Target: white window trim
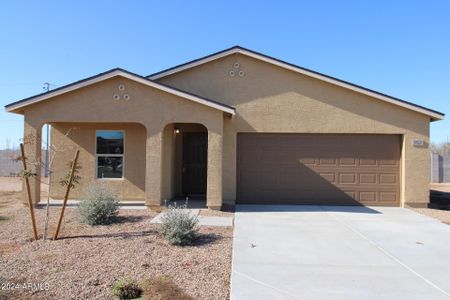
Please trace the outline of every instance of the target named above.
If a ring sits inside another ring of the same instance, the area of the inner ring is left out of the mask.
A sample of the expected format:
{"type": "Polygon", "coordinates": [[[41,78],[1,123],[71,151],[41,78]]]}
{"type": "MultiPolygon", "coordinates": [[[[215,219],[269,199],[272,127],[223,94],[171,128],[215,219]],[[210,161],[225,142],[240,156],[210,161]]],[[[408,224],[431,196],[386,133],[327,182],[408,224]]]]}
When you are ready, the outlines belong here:
{"type": "Polygon", "coordinates": [[[95,134],[94,138],[95,142],[95,180],[109,181],[110,180],[115,181],[120,180],[118,181],[124,180],[125,166],[125,139],[126,141],[125,134],[125,130],[97,129],[99,130],[95,130],[95,134]],[[105,132],[122,132],[123,136],[123,153],[121,154],[98,154],[97,151],[97,133],[100,131],[105,132]],[[122,177],[118,178],[99,178],[98,175],[98,158],[99,156],[104,157],[122,157],[122,177]]]}

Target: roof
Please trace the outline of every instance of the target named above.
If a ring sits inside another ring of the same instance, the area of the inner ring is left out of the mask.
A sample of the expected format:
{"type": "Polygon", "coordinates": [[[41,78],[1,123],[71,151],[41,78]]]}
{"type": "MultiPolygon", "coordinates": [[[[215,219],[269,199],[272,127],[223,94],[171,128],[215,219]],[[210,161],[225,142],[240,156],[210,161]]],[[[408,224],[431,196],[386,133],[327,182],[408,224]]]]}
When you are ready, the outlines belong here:
{"type": "Polygon", "coordinates": [[[110,70],[61,87],[56,89],[27,98],[11,103],[5,106],[5,110],[9,112],[19,112],[21,108],[71,91],[97,83],[117,76],[121,76],[140,83],[192,101],[204,105],[220,110],[231,115],[235,115],[235,108],[225,104],[180,90],[158,82],[156,82],[150,79],[119,68],[115,68],[110,70]]]}
{"type": "Polygon", "coordinates": [[[359,85],[354,84],[334,77],[330,76],[302,67],[286,62],[261,53],[238,46],[229,48],[201,58],[190,61],[147,76],[150,80],[156,80],[172,74],[192,68],[226,56],[238,53],[244,55],[293,71],[339,86],[370,96],[377,99],[415,111],[430,117],[432,121],[444,119],[445,114],[401,99],[378,92],[359,85]]]}

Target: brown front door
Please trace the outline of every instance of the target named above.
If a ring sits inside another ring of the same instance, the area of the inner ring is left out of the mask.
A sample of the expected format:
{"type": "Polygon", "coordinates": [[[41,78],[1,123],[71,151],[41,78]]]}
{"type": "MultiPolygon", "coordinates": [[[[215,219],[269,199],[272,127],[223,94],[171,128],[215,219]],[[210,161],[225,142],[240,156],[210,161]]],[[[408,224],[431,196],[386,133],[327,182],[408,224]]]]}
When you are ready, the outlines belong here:
{"type": "Polygon", "coordinates": [[[206,194],[207,170],[207,132],[199,132],[191,133],[187,132],[183,134],[183,155],[182,184],[183,194],[187,195],[194,194],[206,194]]]}

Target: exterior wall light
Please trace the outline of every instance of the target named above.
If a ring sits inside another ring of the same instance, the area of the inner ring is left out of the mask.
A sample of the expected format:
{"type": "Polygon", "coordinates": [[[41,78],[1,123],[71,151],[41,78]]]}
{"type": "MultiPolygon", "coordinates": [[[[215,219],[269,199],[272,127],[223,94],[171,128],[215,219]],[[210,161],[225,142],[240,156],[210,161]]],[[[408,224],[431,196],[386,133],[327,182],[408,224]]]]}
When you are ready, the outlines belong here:
{"type": "Polygon", "coordinates": [[[181,131],[177,128],[175,128],[174,131],[175,134],[179,134],[180,132],[181,131]]]}

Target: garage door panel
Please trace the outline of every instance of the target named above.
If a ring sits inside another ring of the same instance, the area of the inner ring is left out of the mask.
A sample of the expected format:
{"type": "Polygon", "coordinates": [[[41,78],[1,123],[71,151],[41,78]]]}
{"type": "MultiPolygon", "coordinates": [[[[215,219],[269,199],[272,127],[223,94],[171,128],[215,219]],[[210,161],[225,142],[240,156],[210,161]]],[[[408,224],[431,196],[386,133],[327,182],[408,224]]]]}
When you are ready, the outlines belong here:
{"type": "Polygon", "coordinates": [[[359,201],[366,202],[376,202],[377,200],[377,192],[373,191],[361,191],[359,197],[360,195],[359,201]]]}
{"type": "Polygon", "coordinates": [[[393,160],[383,159],[384,160],[380,160],[379,163],[381,165],[385,165],[398,166],[398,162],[397,160],[393,160]]]}
{"type": "Polygon", "coordinates": [[[323,177],[323,178],[331,183],[336,183],[336,174],[334,173],[319,173],[320,176],[323,177]]]}
{"type": "Polygon", "coordinates": [[[377,182],[377,177],[378,177],[376,173],[359,173],[359,180],[360,184],[370,184],[368,185],[376,184],[377,182]]]}
{"type": "Polygon", "coordinates": [[[338,184],[357,184],[357,174],[353,173],[339,173],[338,179],[339,177],[338,184]]]}
{"type": "Polygon", "coordinates": [[[380,184],[394,185],[398,185],[398,175],[393,173],[380,173],[379,176],[380,179],[379,180],[380,184]]]}
{"type": "Polygon", "coordinates": [[[335,158],[319,158],[318,162],[318,166],[337,166],[337,159],[335,158]]]}
{"type": "Polygon", "coordinates": [[[347,158],[343,157],[345,158],[339,158],[339,165],[341,166],[345,166],[352,167],[357,166],[357,159],[355,158],[347,158]]]}
{"type": "Polygon", "coordinates": [[[400,164],[400,135],[379,135],[279,134],[240,134],[238,136],[238,173],[237,184],[238,192],[237,203],[287,203],[296,204],[313,203],[355,205],[359,203],[374,205],[398,205],[400,196],[399,188],[400,184],[399,168],[400,164]]]}
{"type": "Polygon", "coordinates": [[[384,192],[380,192],[379,195],[379,201],[382,202],[391,202],[395,201],[397,197],[397,193],[390,191],[386,191],[384,192]]]}
{"type": "Polygon", "coordinates": [[[303,164],[306,165],[316,165],[316,159],[314,158],[299,158],[298,161],[303,164]]]}

